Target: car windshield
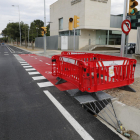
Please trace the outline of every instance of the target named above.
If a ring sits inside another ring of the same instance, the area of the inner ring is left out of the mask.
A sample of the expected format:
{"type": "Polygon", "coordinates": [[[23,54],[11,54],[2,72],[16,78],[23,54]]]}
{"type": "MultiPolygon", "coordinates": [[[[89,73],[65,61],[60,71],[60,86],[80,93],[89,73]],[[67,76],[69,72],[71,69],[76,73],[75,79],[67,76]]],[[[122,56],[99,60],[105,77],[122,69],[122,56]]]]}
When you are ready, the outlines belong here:
{"type": "Polygon", "coordinates": [[[128,46],[131,46],[130,42],[129,44],[128,42],[128,46]]]}

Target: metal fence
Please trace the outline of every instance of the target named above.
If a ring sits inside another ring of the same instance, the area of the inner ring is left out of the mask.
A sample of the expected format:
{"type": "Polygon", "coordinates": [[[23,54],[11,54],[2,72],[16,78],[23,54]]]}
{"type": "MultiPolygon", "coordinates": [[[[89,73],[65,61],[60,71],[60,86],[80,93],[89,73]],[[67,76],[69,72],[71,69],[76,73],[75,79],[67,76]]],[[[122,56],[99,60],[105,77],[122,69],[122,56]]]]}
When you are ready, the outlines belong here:
{"type": "MultiPolygon", "coordinates": [[[[61,37],[59,36],[47,36],[46,39],[46,46],[47,44],[46,48],[49,50],[59,50],[57,49],[61,50],[61,37]]],[[[36,38],[35,39],[35,46],[36,48],[40,48],[44,49],[44,37],[38,37],[36,38]]],[[[68,36],[68,50],[73,50],[74,43],[74,39],[73,37],[75,36],[68,36]]],[[[79,36],[76,36],[75,39],[75,49],[78,50],[79,50],[79,36]]]]}
{"type": "MultiPolygon", "coordinates": [[[[47,46],[46,45],[47,50],[58,50],[58,36],[47,36],[46,39],[46,44],[47,46]]],[[[35,39],[35,46],[36,48],[40,48],[44,49],[44,37],[38,37],[36,38],[35,39]]]]}

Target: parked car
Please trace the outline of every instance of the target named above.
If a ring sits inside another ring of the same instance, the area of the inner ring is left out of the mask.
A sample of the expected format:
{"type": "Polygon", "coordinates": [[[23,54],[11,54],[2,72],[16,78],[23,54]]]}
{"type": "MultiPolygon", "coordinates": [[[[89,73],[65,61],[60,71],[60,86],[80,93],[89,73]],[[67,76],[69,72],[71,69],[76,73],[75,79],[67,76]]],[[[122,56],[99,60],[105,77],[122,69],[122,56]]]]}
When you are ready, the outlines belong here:
{"type": "Polygon", "coordinates": [[[136,43],[128,43],[128,46],[126,46],[125,47],[125,53],[126,51],[126,47],[127,47],[127,53],[134,54],[132,53],[136,53],[135,52],[136,43]]]}

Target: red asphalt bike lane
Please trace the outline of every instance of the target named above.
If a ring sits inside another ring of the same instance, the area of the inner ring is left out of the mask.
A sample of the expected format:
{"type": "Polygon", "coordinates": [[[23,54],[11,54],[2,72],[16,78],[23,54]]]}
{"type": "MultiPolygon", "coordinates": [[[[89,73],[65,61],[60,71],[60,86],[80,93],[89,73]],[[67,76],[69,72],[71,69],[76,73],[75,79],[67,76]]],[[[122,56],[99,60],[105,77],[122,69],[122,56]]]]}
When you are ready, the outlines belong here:
{"type": "Polygon", "coordinates": [[[19,56],[32,66],[34,68],[48,80],[54,85],[61,91],[64,91],[73,89],[77,89],[77,87],[69,82],[63,83],[64,84],[55,85],[56,81],[57,82],[56,78],[57,78],[56,76],[52,76],[52,62],[50,58],[42,56],[40,56],[33,54],[25,54],[23,55],[19,55],[19,56]]]}

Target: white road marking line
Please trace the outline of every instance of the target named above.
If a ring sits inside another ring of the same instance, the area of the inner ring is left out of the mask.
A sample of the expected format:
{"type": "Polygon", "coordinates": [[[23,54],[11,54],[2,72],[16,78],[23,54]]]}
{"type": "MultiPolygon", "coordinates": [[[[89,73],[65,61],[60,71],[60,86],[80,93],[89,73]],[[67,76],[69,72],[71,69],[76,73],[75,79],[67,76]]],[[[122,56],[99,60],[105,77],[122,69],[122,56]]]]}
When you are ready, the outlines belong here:
{"type": "Polygon", "coordinates": [[[35,77],[31,77],[35,80],[40,80],[47,79],[43,76],[37,76],[35,77]]]}
{"type": "Polygon", "coordinates": [[[37,69],[31,68],[33,69],[24,69],[27,71],[32,71],[37,69]]]}
{"type": "Polygon", "coordinates": [[[27,62],[24,60],[19,60],[20,64],[22,62],[27,62]]]}
{"type": "Polygon", "coordinates": [[[8,46],[6,46],[11,53],[15,53],[15,51],[8,46]]]}
{"type": "Polygon", "coordinates": [[[20,59],[16,59],[19,61],[24,61],[26,60],[20,59]]]}
{"type": "Polygon", "coordinates": [[[31,68],[33,66],[22,66],[25,68],[31,68]]]}
{"type": "Polygon", "coordinates": [[[26,62],[19,62],[22,64],[28,63],[26,62]]]}
{"type": "Polygon", "coordinates": [[[36,57],[35,59],[37,59],[36,57]]]}
{"type": "Polygon", "coordinates": [[[30,75],[41,74],[38,72],[28,72],[29,74],[30,75]]]}
{"type": "Polygon", "coordinates": [[[40,60],[38,60],[42,62],[44,61],[40,60]]]}
{"type": "Polygon", "coordinates": [[[47,65],[51,65],[52,64],[46,63],[47,65]]]}
{"type": "Polygon", "coordinates": [[[23,66],[29,66],[29,64],[20,64],[23,66]]]}
{"type": "Polygon", "coordinates": [[[61,113],[73,127],[79,134],[84,140],[94,140],[94,138],[92,138],[86,130],[77,122],[65,108],[54,98],[48,90],[44,90],[46,91],[43,91],[46,95],[52,102],[57,108],[61,113]]]}
{"type": "Polygon", "coordinates": [[[39,87],[42,87],[40,88],[45,87],[55,86],[50,82],[43,82],[41,83],[37,83],[39,87]]]}

